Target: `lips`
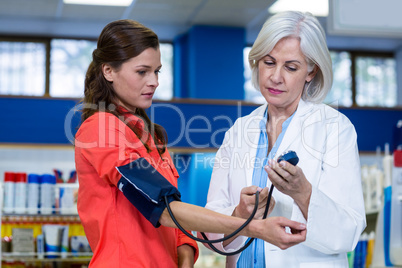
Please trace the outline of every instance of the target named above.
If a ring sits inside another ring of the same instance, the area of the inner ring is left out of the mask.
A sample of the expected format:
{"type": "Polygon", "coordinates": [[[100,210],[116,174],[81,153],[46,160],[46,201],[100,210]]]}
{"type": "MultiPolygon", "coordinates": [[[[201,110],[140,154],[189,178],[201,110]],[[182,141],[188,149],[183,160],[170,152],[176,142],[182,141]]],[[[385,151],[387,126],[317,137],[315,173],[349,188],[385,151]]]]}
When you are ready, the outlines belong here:
{"type": "Polygon", "coordinates": [[[277,95],[283,93],[283,91],[276,89],[272,88],[268,88],[268,91],[272,94],[277,95]]]}
{"type": "Polygon", "coordinates": [[[154,93],[155,92],[147,92],[149,93],[144,93],[142,94],[143,96],[152,97],[154,93]]]}

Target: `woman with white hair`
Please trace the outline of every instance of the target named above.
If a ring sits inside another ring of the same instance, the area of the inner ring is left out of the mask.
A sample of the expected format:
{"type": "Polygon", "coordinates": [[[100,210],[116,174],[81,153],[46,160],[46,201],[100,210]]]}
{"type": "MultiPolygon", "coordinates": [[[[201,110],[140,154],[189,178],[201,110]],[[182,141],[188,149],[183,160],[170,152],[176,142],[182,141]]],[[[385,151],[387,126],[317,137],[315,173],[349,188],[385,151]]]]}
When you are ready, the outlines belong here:
{"type": "MultiPolygon", "coordinates": [[[[206,207],[220,213],[247,218],[255,205],[254,193],[260,191],[259,209],[255,217],[260,219],[264,213],[268,194],[268,187],[275,186],[272,199],[275,205],[269,216],[282,216],[307,224],[307,232],[306,241],[290,248],[282,249],[257,238],[244,252],[227,258],[227,267],[320,267],[348,267],[347,252],[354,249],[366,223],[360,172],[360,165],[355,128],[346,116],[322,102],[332,86],[332,63],[326,42],[325,33],[317,19],[309,13],[289,11],[274,15],[264,24],[249,54],[253,85],[261,92],[267,102],[248,115],[238,119],[225,135],[224,141],[217,153],[210,185],[206,207]],[[290,150],[295,151],[299,158],[299,163],[295,166],[286,161],[276,162],[277,158],[283,153],[290,150]]],[[[247,237],[239,236],[229,242],[213,245],[220,250],[228,252],[235,251],[245,243],[247,237]]],[[[224,234],[208,234],[210,239],[217,239],[224,234]]]]}

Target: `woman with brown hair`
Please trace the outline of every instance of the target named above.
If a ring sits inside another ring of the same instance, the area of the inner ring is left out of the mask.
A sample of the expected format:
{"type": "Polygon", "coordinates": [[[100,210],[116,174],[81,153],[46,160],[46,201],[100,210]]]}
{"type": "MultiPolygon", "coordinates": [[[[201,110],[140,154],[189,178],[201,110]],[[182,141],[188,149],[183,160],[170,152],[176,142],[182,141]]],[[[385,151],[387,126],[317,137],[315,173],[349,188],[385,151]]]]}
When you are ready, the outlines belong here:
{"type": "MultiPolygon", "coordinates": [[[[152,103],[152,97],[158,85],[158,74],[161,68],[158,36],[151,30],[139,23],[131,20],[118,20],[110,23],[103,29],[86,75],[82,115],[82,123],[76,135],[75,144],[75,159],[79,183],[78,212],[93,253],[90,267],[192,267],[198,255],[197,243],[179,231],[167,211],[164,203],[152,199],[154,191],[159,192],[168,188],[171,194],[169,198],[170,206],[180,224],[186,229],[207,232],[231,233],[244,223],[244,219],[224,215],[196,206],[180,202],[177,186],[178,174],[166,147],[167,139],[163,128],[151,122],[145,111],[152,103]],[[152,191],[145,190],[137,185],[145,182],[152,191]]],[[[280,217],[263,220],[253,220],[240,234],[257,237],[285,248],[304,241],[306,233],[305,226],[280,217]],[[285,226],[294,229],[294,234],[286,233],[285,226]]]]}

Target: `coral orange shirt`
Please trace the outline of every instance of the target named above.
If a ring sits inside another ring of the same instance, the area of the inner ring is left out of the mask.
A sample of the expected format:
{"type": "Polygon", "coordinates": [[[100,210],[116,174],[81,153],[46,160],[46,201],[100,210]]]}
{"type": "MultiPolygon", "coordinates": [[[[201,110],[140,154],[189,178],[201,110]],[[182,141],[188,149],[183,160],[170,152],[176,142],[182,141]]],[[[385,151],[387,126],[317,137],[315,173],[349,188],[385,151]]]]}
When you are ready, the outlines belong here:
{"type": "MultiPolygon", "coordinates": [[[[192,246],[195,250],[195,260],[198,256],[198,248],[196,242],[186,236],[179,229],[162,226],[155,228],[128,200],[116,186],[121,177],[116,168],[127,164],[141,157],[145,158],[156,169],[173,185],[177,188],[178,173],[167,150],[161,158],[151,137],[147,143],[152,150],[148,153],[145,147],[131,129],[121,120],[112,114],[104,112],[97,112],[84,121],[77,132],[75,140],[75,162],[79,182],[78,203],[78,212],[93,254],[89,267],[137,267],[178,267],[177,247],[184,244],[192,246]]],[[[128,120],[143,127],[143,121],[136,116],[130,115],[128,120]]]]}

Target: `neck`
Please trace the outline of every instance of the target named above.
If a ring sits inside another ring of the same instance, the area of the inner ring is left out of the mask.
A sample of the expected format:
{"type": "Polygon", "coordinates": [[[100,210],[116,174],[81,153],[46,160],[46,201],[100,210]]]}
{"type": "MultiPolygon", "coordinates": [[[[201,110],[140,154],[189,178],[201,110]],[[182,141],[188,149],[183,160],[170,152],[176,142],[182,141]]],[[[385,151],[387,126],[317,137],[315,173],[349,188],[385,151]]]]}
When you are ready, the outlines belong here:
{"type": "Polygon", "coordinates": [[[282,131],[282,124],[296,111],[298,102],[297,101],[296,105],[292,105],[285,108],[277,107],[276,107],[272,105],[268,105],[267,118],[267,123],[266,127],[269,141],[268,152],[269,153],[276,141],[279,135],[282,131]]]}
{"type": "Polygon", "coordinates": [[[268,112],[267,110],[269,121],[276,121],[281,120],[279,121],[284,121],[288,118],[296,111],[297,107],[297,105],[292,106],[284,108],[278,107],[276,107],[272,105],[268,105],[268,112]]]}

